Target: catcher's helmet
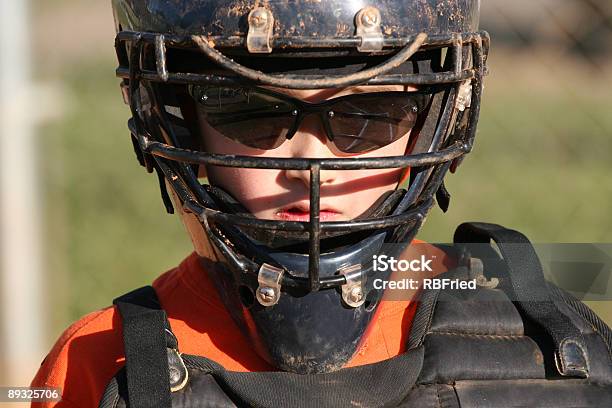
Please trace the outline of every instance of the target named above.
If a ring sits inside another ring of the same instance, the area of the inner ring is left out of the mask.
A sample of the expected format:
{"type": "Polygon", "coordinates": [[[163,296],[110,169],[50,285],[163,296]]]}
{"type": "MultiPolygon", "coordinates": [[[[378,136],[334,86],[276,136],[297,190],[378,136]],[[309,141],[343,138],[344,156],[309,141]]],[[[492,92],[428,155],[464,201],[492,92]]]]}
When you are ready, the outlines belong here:
{"type": "Polygon", "coordinates": [[[118,75],[133,116],[129,124],[138,159],[151,172],[156,170],[167,211],[178,208],[196,248],[230,313],[264,358],[281,369],[302,373],[333,371],[343,366],[354,353],[382,295],[373,286],[372,255],[391,251],[400,252],[411,242],[436,198],[443,209],[449,204],[442,178],[472,149],[479,111],[488,45],[488,34],[478,31],[479,0],[373,0],[366,2],[335,0],[311,1],[192,0],[172,1],[148,0],[112,0],[117,30],[118,75]],[[296,89],[344,87],[357,84],[410,84],[426,95],[413,131],[410,154],[398,157],[317,159],[254,157],[212,154],[200,145],[193,97],[243,96],[243,90],[265,85],[296,89]],[[218,166],[266,169],[304,170],[310,173],[310,222],[257,219],[223,189],[198,182],[198,166],[218,166]],[[383,169],[412,167],[409,187],[385,194],[363,216],[351,221],[319,222],[320,170],[383,169]]]}

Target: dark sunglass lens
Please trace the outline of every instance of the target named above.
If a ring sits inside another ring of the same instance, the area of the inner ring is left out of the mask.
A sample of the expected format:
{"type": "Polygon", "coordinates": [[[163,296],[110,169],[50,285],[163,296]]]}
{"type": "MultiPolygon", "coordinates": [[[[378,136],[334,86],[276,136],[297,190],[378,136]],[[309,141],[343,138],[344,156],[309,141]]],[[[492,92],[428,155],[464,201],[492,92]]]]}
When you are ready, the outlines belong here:
{"type": "Polygon", "coordinates": [[[362,153],[378,149],[394,142],[410,132],[414,126],[422,106],[419,97],[413,94],[401,92],[381,94],[362,94],[343,99],[330,107],[328,118],[335,146],[340,150],[346,153],[362,153]]]}
{"type": "Polygon", "coordinates": [[[215,130],[227,137],[243,145],[259,149],[269,150],[278,147],[284,142],[289,131],[294,125],[296,117],[295,107],[290,103],[275,96],[251,88],[205,87],[193,87],[192,94],[204,113],[207,123],[215,130]]]}

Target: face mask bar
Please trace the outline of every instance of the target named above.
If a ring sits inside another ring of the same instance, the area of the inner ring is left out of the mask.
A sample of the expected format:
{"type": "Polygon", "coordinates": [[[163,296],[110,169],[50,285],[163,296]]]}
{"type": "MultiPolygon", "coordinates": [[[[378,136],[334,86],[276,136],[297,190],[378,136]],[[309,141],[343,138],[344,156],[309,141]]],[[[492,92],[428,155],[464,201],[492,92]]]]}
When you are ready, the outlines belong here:
{"type": "MultiPolygon", "coordinates": [[[[428,85],[459,82],[475,78],[476,64],[471,68],[463,69],[463,47],[467,45],[480,49],[480,57],[488,54],[490,39],[487,32],[456,34],[445,36],[438,35],[428,37],[423,33],[403,39],[386,38],[383,43],[383,47],[403,47],[396,55],[379,66],[349,75],[271,75],[240,65],[210,46],[206,38],[197,36],[175,36],[162,34],[126,31],[120,31],[116,37],[115,46],[120,66],[116,70],[117,77],[129,80],[130,74],[129,58],[127,49],[135,46],[152,45],[155,49],[155,70],[149,69],[139,64],[139,78],[143,80],[174,84],[189,84],[198,83],[220,85],[260,84],[295,89],[311,89],[341,87],[357,84],[368,85],[428,85]],[[452,47],[454,60],[452,72],[417,74],[385,74],[394,68],[409,60],[419,49],[437,48],[452,47]],[[235,76],[178,72],[169,72],[166,56],[168,47],[191,50],[196,49],[203,53],[222,68],[232,72],[235,76]]],[[[297,49],[308,48],[326,48],[353,47],[360,38],[354,39],[316,40],[295,38],[286,46],[297,49]]],[[[486,74],[484,60],[481,64],[483,77],[486,74]]],[[[279,48],[286,40],[277,39],[279,48]]]]}
{"type": "MultiPolygon", "coordinates": [[[[308,280],[284,273],[281,285],[314,291],[346,284],[344,276],[319,277],[320,246],[322,234],[393,228],[404,226],[419,227],[433,202],[432,198],[440,186],[446,171],[472,149],[479,110],[489,38],[486,32],[428,38],[423,33],[411,38],[385,40],[385,46],[402,44],[404,48],[388,61],[373,68],[346,76],[325,77],[310,75],[271,75],[239,65],[209,46],[205,39],[197,37],[174,37],[161,34],[129,32],[118,33],[116,45],[120,65],[116,74],[130,84],[128,98],[133,117],[130,128],[150,172],[154,168],[168,181],[178,196],[186,210],[196,214],[211,237],[216,237],[209,225],[214,223],[254,229],[279,230],[307,233],[309,238],[309,263],[308,280]],[[177,142],[169,124],[159,124],[166,134],[166,143],[156,140],[146,128],[144,117],[147,108],[143,103],[141,83],[200,84],[233,85],[258,83],[297,89],[315,89],[329,87],[344,87],[352,84],[417,85],[455,84],[448,95],[429,150],[424,153],[393,157],[326,159],[265,158],[215,154],[185,149],[168,144],[177,142]],[[262,169],[305,170],[310,172],[310,222],[264,220],[220,212],[206,205],[208,200],[201,198],[201,187],[192,181],[198,179],[188,164],[262,169]],[[368,219],[320,223],[320,170],[394,169],[408,167],[421,169],[404,198],[391,215],[368,219]],[[236,75],[228,75],[168,72],[165,52],[169,46],[181,48],[196,48],[225,69],[236,75]],[[416,52],[423,48],[448,47],[453,58],[452,71],[427,74],[384,74],[406,61],[416,52]],[[453,133],[456,118],[455,100],[459,85],[468,81],[472,86],[467,125],[461,132],[453,133]],[[144,48],[152,45],[155,51],[155,71],[145,67],[144,48]],[[470,48],[471,66],[463,68],[465,46],[470,48]]],[[[241,262],[221,239],[214,239],[224,254],[237,262],[241,262]]],[[[296,42],[298,48],[313,48],[312,44],[305,40],[296,42]]],[[[257,266],[243,262],[245,269],[257,273],[257,266]]],[[[338,43],[318,43],[319,46],[337,47],[338,43]]]]}

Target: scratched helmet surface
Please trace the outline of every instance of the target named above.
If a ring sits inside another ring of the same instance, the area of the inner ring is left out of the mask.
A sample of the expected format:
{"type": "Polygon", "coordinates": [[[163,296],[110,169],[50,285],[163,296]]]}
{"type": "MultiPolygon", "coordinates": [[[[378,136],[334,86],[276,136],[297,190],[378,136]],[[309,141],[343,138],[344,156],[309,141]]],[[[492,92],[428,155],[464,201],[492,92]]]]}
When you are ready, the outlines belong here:
{"type": "Polygon", "coordinates": [[[373,7],[379,11],[382,31],[385,36],[398,38],[425,32],[430,35],[467,32],[477,32],[478,26],[480,1],[474,0],[452,0],[444,1],[410,0],[405,1],[389,0],[355,1],[332,0],[314,1],[247,1],[190,0],[178,1],[155,0],[127,1],[113,0],[116,20],[124,30],[143,31],[184,35],[196,34],[226,39],[232,37],[246,37],[249,28],[248,15],[258,5],[270,11],[274,19],[274,37],[279,38],[301,37],[322,38],[330,38],[334,37],[355,38],[355,17],[360,10],[368,6],[373,7]]]}
{"type": "Polygon", "coordinates": [[[450,200],[442,181],[449,170],[453,172],[474,144],[489,42],[487,33],[478,31],[480,0],[267,1],[183,0],[112,0],[117,34],[116,47],[124,97],[132,112],[129,126],[138,161],[150,172],[158,173],[162,197],[168,212],[178,211],[199,255],[229,313],[262,358],[280,369],[300,373],[330,372],[343,367],[356,352],[383,294],[371,284],[375,278],[387,279],[390,273],[372,271],[372,255],[398,255],[410,244],[436,200],[444,210],[450,200]],[[234,88],[269,86],[296,89],[338,88],[359,84],[411,84],[429,96],[412,132],[411,152],[399,157],[350,157],[323,159],[254,157],[214,154],[201,147],[195,104],[190,94],[194,86],[234,88]],[[310,222],[258,219],[224,190],[197,178],[201,166],[294,170],[310,171],[310,222]],[[369,210],[353,221],[320,222],[320,170],[390,169],[411,167],[409,184],[381,196],[369,210]]]}

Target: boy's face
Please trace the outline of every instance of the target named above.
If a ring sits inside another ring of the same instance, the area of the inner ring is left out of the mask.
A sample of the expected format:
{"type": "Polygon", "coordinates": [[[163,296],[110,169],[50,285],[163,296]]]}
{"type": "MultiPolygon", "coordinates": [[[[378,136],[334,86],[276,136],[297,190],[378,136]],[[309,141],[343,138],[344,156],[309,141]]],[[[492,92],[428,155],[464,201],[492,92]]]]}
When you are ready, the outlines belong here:
{"type": "MultiPolygon", "coordinates": [[[[309,170],[248,169],[211,166],[206,171],[211,184],[222,188],[233,196],[258,218],[274,220],[309,221],[309,170]]],[[[356,155],[341,152],[329,142],[319,117],[313,114],[306,117],[295,135],[274,150],[262,150],[245,146],[222,135],[207,124],[203,112],[199,110],[200,127],[206,151],[213,153],[266,157],[299,158],[332,158],[402,156],[406,153],[410,132],[391,144],[370,152],[356,155]]],[[[320,177],[321,182],[320,221],[342,221],[356,218],[372,206],[383,193],[396,188],[404,169],[371,170],[321,170],[320,177]]],[[[415,90],[402,86],[391,85],[387,86],[366,86],[337,89],[311,90],[292,90],[276,88],[271,89],[301,100],[314,103],[341,96],[358,93],[415,90]]]]}

